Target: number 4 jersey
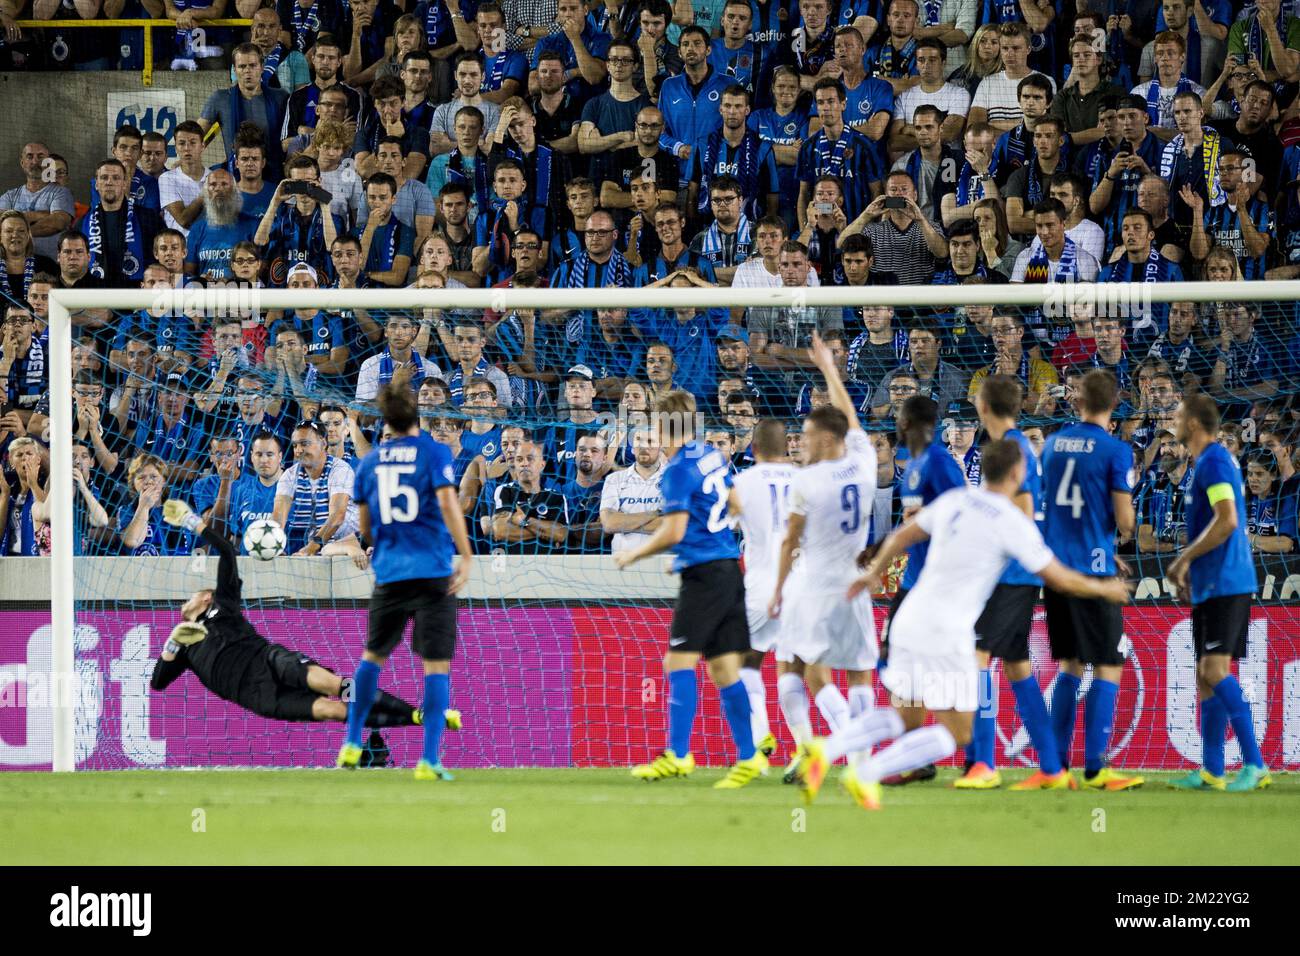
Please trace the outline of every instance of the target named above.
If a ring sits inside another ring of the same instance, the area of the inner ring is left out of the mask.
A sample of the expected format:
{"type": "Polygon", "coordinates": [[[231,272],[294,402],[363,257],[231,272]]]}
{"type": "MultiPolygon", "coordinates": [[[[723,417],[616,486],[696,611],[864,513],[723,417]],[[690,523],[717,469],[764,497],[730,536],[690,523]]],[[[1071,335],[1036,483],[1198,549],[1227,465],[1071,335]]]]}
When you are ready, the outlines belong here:
{"type": "Polygon", "coordinates": [[[691,441],[682,446],[669,462],[664,471],[661,484],[664,515],[687,511],[688,519],[685,535],[675,548],[674,572],[713,561],[739,558],[739,547],[728,515],[728,498],[732,482],[729,464],[721,453],[701,441],[691,441]]]}
{"type": "Polygon", "coordinates": [[[844,457],[821,461],[798,470],[792,480],[790,513],[804,516],[805,524],[800,557],[785,592],[788,596],[801,588],[820,591],[845,591],[857,575],[857,558],[866,545],[870,531],[871,515],[877,484],[877,458],[871,442],[860,428],[847,432],[844,457]]]}
{"type": "Polygon", "coordinates": [[[453,542],[443,520],[437,497],[438,488],[455,487],[453,465],[450,451],[425,433],[415,436],[402,436],[379,445],[357,465],[353,500],[367,506],[374,545],[372,561],[377,584],[382,585],[405,580],[445,577],[452,573],[453,542]]]}
{"type": "Polygon", "coordinates": [[[1066,427],[1049,438],[1045,446],[1042,465],[1045,506],[1044,536],[1048,545],[1063,564],[1083,574],[1109,576],[1116,574],[1115,553],[1116,523],[1111,492],[1132,493],[1133,452],[1128,444],[1113,437],[1096,424],[1081,422],[1066,427]]]}

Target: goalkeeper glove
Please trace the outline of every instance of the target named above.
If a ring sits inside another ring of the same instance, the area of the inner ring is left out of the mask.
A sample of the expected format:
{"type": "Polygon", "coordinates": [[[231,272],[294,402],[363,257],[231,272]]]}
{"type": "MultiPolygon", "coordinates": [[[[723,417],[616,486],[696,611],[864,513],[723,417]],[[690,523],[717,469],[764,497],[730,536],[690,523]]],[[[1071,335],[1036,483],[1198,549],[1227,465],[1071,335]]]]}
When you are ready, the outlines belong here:
{"type": "Polygon", "coordinates": [[[206,628],[202,623],[185,621],[175,626],[169,636],[168,641],[183,646],[188,646],[198,643],[206,638],[206,628]]]}
{"type": "Polygon", "coordinates": [[[186,502],[178,499],[170,499],[163,505],[163,518],[169,524],[181,528],[192,533],[196,532],[201,519],[190,507],[186,502]]]}

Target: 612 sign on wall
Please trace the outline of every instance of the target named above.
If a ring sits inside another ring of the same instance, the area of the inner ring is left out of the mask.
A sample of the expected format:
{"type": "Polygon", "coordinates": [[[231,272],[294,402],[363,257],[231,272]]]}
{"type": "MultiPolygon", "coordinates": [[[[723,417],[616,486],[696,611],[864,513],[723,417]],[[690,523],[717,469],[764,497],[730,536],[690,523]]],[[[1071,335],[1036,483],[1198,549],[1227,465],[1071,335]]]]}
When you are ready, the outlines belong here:
{"type": "Polygon", "coordinates": [[[110,155],[114,132],[123,125],[133,125],[143,133],[156,132],[167,139],[168,159],[175,158],[173,139],[176,126],[186,114],[185,109],[185,92],[181,90],[152,90],[111,92],[107,94],[107,149],[110,155]]]}

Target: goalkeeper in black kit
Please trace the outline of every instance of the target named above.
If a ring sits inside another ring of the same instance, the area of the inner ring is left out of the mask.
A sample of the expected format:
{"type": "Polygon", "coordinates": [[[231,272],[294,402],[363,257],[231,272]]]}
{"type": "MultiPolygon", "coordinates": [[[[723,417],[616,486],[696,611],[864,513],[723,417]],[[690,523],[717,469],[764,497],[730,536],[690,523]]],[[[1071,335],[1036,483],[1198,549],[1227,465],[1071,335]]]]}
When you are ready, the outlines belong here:
{"type": "MultiPolygon", "coordinates": [[[[268,640],[244,617],[235,547],[223,536],[216,534],[184,501],[170,500],[164,504],[164,521],[198,535],[219,557],[216,587],[195,592],[181,607],[183,621],[173,629],[154,668],[150,687],[161,692],[188,669],[212,693],[264,718],[291,721],[346,721],[347,711],[346,697],[351,681],[318,664],[307,655],[268,640]]],[[[373,728],[416,725],[422,723],[422,713],[409,703],[380,690],[365,725],[373,728]]],[[[373,732],[366,748],[369,766],[386,764],[388,751],[380,734],[373,732]]]]}

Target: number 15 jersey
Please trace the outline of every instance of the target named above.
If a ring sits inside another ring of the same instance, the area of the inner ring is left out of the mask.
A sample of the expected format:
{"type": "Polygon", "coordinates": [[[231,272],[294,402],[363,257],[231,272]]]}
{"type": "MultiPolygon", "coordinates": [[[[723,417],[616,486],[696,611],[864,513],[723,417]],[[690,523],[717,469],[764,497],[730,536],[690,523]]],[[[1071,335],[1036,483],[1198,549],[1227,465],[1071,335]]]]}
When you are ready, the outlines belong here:
{"type": "Polygon", "coordinates": [[[437,497],[438,488],[455,486],[453,464],[449,449],[426,434],[404,436],[380,444],[357,465],[353,500],[367,506],[374,547],[372,562],[377,584],[382,585],[405,580],[446,577],[452,573],[453,542],[443,520],[437,497]]]}
{"type": "Polygon", "coordinates": [[[804,516],[805,524],[800,557],[793,574],[795,586],[822,591],[845,590],[858,574],[856,560],[866,545],[870,531],[872,509],[877,485],[877,457],[870,441],[862,429],[853,429],[846,436],[844,457],[821,461],[798,470],[792,480],[790,513],[804,516]]]}

